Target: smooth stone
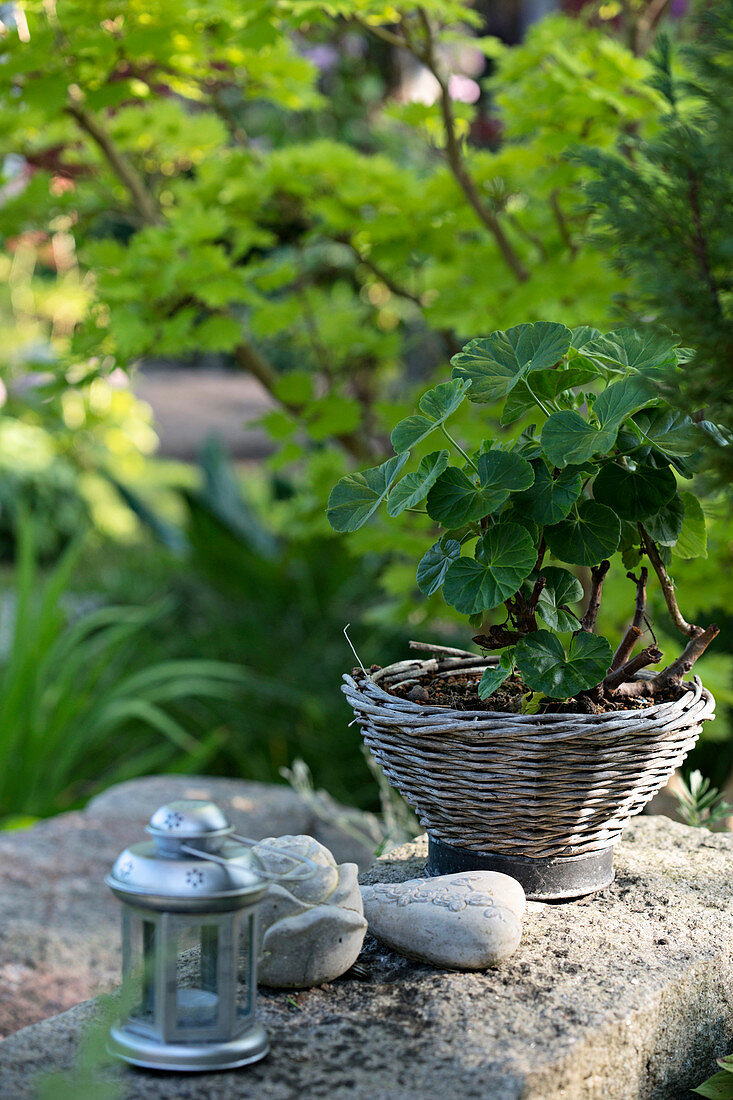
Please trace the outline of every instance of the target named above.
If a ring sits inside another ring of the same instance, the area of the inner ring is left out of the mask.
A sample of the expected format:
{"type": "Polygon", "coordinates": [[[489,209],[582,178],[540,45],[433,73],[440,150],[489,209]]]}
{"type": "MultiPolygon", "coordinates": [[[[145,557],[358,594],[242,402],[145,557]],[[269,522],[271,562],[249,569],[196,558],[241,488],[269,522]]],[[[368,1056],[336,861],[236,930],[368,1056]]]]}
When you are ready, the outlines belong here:
{"type": "Polygon", "coordinates": [[[497,965],[512,955],[520,943],[522,932],[521,918],[526,906],[524,891],[518,882],[507,875],[486,871],[472,871],[398,883],[383,883],[360,888],[370,932],[382,942],[405,956],[445,969],[464,970],[482,970],[497,965]]]}
{"type": "Polygon", "coordinates": [[[358,881],[358,866],[353,863],[337,864],[331,852],[311,836],[286,836],[266,838],[252,849],[268,873],[283,877],[272,885],[259,908],[259,983],[273,988],[302,989],[320,985],[338,978],[351,968],[361,951],[367,928],[358,881]],[[304,856],[316,867],[309,871],[289,858],[289,854],[304,856]]]}

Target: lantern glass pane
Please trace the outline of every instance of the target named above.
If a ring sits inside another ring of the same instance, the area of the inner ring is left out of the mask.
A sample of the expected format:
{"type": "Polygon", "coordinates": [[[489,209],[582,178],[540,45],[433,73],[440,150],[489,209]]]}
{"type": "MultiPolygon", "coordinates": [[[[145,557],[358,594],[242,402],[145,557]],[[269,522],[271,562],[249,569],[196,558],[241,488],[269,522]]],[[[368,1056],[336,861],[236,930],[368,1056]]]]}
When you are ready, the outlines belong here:
{"type": "Polygon", "coordinates": [[[220,992],[218,986],[219,929],[218,923],[202,923],[200,918],[179,918],[176,923],[175,937],[176,949],[176,1025],[179,1031],[190,1031],[217,1027],[219,1023],[220,1005],[220,992]]]}
{"type": "Polygon", "coordinates": [[[129,1006],[128,1013],[131,1018],[146,1024],[152,1024],[154,1013],[154,979],[156,928],[155,922],[148,920],[141,914],[126,908],[123,911],[123,971],[124,997],[129,1006]]]}
{"type": "Polygon", "coordinates": [[[238,964],[238,981],[237,1014],[239,1019],[244,1019],[253,1015],[255,1008],[256,985],[254,969],[256,949],[255,938],[256,932],[254,912],[249,913],[245,912],[240,916],[239,935],[238,964]]]}

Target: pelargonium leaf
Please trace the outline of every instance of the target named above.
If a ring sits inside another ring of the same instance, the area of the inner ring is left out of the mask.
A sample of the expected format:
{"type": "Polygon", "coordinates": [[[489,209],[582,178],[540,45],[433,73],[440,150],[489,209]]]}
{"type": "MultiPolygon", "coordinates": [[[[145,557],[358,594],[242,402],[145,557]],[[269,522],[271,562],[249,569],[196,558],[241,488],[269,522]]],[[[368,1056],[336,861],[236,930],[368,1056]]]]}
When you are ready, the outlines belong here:
{"type": "Polygon", "coordinates": [[[507,396],[500,420],[503,425],[508,426],[529,412],[539,408],[534,395],[543,400],[555,400],[564,392],[586,383],[598,375],[598,369],[591,363],[556,369],[549,369],[533,372],[531,381],[532,393],[525,382],[519,382],[507,396]]]}
{"type": "Polygon", "coordinates": [[[658,545],[675,546],[682,529],[685,513],[685,507],[680,494],[676,493],[669,502],[654,515],[647,516],[644,520],[644,527],[658,545]]]}
{"type": "Polygon", "coordinates": [[[533,372],[551,367],[565,355],[570,345],[571,333],[566,326],[552,322],[517,325],[505,331],[494,332],[489,337],[473,340],[459,353],[452,358],[453,377],[470,379],[473,384],[468,398],[475,403],[490,403],[506,396],[521,379],[533,372]]]}
{"type": "Polygon", "coordinates": [[[476,475],[456,467],[449,467],[440,474],[427,497],[427,510],[431,518],[447,527],[453,527],[476,521],[499,509],[507,500],[514,487],[521,488],[532,483],[534,472],[529,462],[517,453],[492,450],[480,455],[477,461],[479,484],[476,484],[476,475]]]}
{"type": "Polygon", "coordinates": [[[448,467],[438,478],[428,493],[427,502],[427,510],[430,517],[447,528],[456,527],[473,522],[489,514],[494,506],[494,498],[491,493],[486,499],[472,477],[457,467],[448,467]]]}
{"type": "Polygon", "coordinates": [[[611,645],[604,637],[583,631],[573,635],[567,653],[559,639],[549,631],[543,629],[528,634],[517,643],[515,650],[517,665],[523,680],[531,690],[541,692],[553,698],[566,699],[598,685],[607,673],[613,654],[611,645]]]}
{"type": "Polygon", "coordinates": [[[552,464],[560,468],[570,465],[580,465],[589,460],[593,455],[607,452],[613,446],[617,433],[617,426],[613,427],[599,428],[585,420],[579,413],[573,410],[564,410],[552,414],[544,424],[541,435],[542,448],[552,464]]]}
{"type": "Polygon", "coordinates": [[[647,372],[674,367],[677,363],[676,349],[680,343],[679,339],[671,334],[660,333],[649,329],[641,330],[627,327],[599,336],[594,340],[585,343],[582,349],[583,355],[615,368],[647,372]]]}
{"type": "Polygon", "coordinates": [[[553,555],[559,559],[572,564],[593,566],[614,553],[620,541],[620,522],[617,516],[609,507],[587,499],[561,523],[544,528],[544,534],[548,545],[553,555]]]}
{"type": "Polygon", "coordinates": [[[636,521],[641,520],[657,513],[674,497],[677,485],[674,475],[668,466],[657,468],[647,465],[639,465],[634,471],[613,461],[603,464],[594,481],[593,492],[595,500],[612,508],[620,518],[636,521]]]}
{"type": "Polygon", "coordinates": [[[516,507],[524,512],[540,526],[556,524],[567,516],[582,490],[583,478],[577,466],[568,466],[559,472],[557,478],[553,478],[546,464],[541,461],[535,463],[535,480],[530,488],[518,494],[514,500],[516,507]]]}
{"type": "Polygon", "coordinates": [[[684,517],[682,527],[673,551],[677,556],[687,559],[698,557],[707,557],[707,541],[705,517],[700,503],[692,493],[684,492],[680,494],[684,507],[684,517]]]}
{"type": "Polygon", "coordinates": [[[387,502],[387,511],[390,516],[397,516],[407,508],[413,508],[425,498],[438,477],[447,467],[449,459],[449,452],[444,450],[433,452],[422,459],[416,471],[409,473],[393,486],[389,494],[387,502]]]}
{"type": "MultiPolygon", "coordinates": [[[[547,583],[540,596],[537,607],[537,614],[550,629],[561,632],[570,632],[578,629],[579,620],[563,607],[579,602],[583,595],[583,589],[579,580],[569,571],[560,567],[545,566],[540,570],[547,583]]],[[[527,585],[533,583],[531,577],[527,585]]]]}
{"type": "Polygon", "coordinates": [[[381,465],[356,473],[349,474],[339,480],[330,493],[327,509],[327,518],[333,529],[340,532],[352,532],[358,530],[371,517],[388,494],[389,490],[409,458],[409,453],[394,456],[381,465]]]}
{"type": "Polygon", "coordinates": [[[483,674],[478,686],[478,692],[479,698],[483,700],[491,696],[504,682],[513,670],[514,665],[513,660],[505,667],[502,663],[498,663],[495,667],[489,667],[484,670],[483,674]]]}
{"type": "Polygon", "coordinates": [[[533,568],[537,557],[536,549],[528,532],[516,524],[502,522],[497,524],[481,537],[477,545],[475,558],[462,557],[449,566],[444,580],[443,593],[446,602],[463,614],[474,614],[494,608],[516,592],[533,568]]]}
{"type": "Polygon", "coordinates": [[[622,379],[607,387],[598,397],[593,406],[593,411],[602,429],[607,428],[618,428],[624,420],[643,409],[655,399],[654,391],[646,380],[638,376],[631,376],[622,379]]]}
{"type": "Polygon", "coordinates": [[[525,490],[534,483],[535,472],[530,462],[517,453],[498,450],[491,450],[480,455],[477,462],[479,480],[485,493],[493,492],[504,497],[495,506],[505,503],[511,493],[525,490]]]}
{"type": "Polygon", "coordinates": [[[398,454],[411,449],[443,424],[460,406],[471,384],[470,380],[462,379],[453,379],[435,387],[423,394],[418,403],[420,414],[414,414],[400,421],[393,430],[391,436],[392,445],[398,454]]]}
{"type": "Polygon", "coordinates": [[[433,544],[422,558],[417,567],[417,586],[425,596],[432,596],[442,587],[448,567],[461,556],[461,544],[456,540],[444,537],[433,544]]]}

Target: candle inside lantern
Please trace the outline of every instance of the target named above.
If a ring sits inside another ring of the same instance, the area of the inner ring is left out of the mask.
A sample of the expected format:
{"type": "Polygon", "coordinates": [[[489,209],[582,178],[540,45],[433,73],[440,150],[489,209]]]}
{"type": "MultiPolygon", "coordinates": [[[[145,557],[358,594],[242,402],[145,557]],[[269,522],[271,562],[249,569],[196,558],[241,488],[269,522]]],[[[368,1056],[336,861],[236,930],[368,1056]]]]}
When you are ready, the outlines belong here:
{"type": "Polygon", "coordinates": [[[205,990],[194,988],[184,988],[177,991],[177,1018],[179,1027],[202,1027],[211,1026],[216,1023],[219,1006],[219,999],[217,995],[205,990]]]}

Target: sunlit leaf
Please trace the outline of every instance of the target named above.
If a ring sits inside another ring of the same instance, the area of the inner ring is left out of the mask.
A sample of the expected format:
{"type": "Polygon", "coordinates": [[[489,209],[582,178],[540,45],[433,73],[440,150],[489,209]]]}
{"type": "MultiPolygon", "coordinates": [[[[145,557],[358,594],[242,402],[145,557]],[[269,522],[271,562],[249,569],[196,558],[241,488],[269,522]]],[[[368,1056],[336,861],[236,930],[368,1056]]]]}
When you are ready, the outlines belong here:
{"type": "Polygon", "coordinates": [[[494,332],[489,337],[473,340],[459,353],[452,358],[453,377],[470,379],[473,384],[468,398],[475,403],[490,403],[506,396],[518,382],[534,371],[544,370],[553,366],[565,355],[570,345],[571,332],[565,325],[551,322],[517,325],[505,331],[494,332]]]}

